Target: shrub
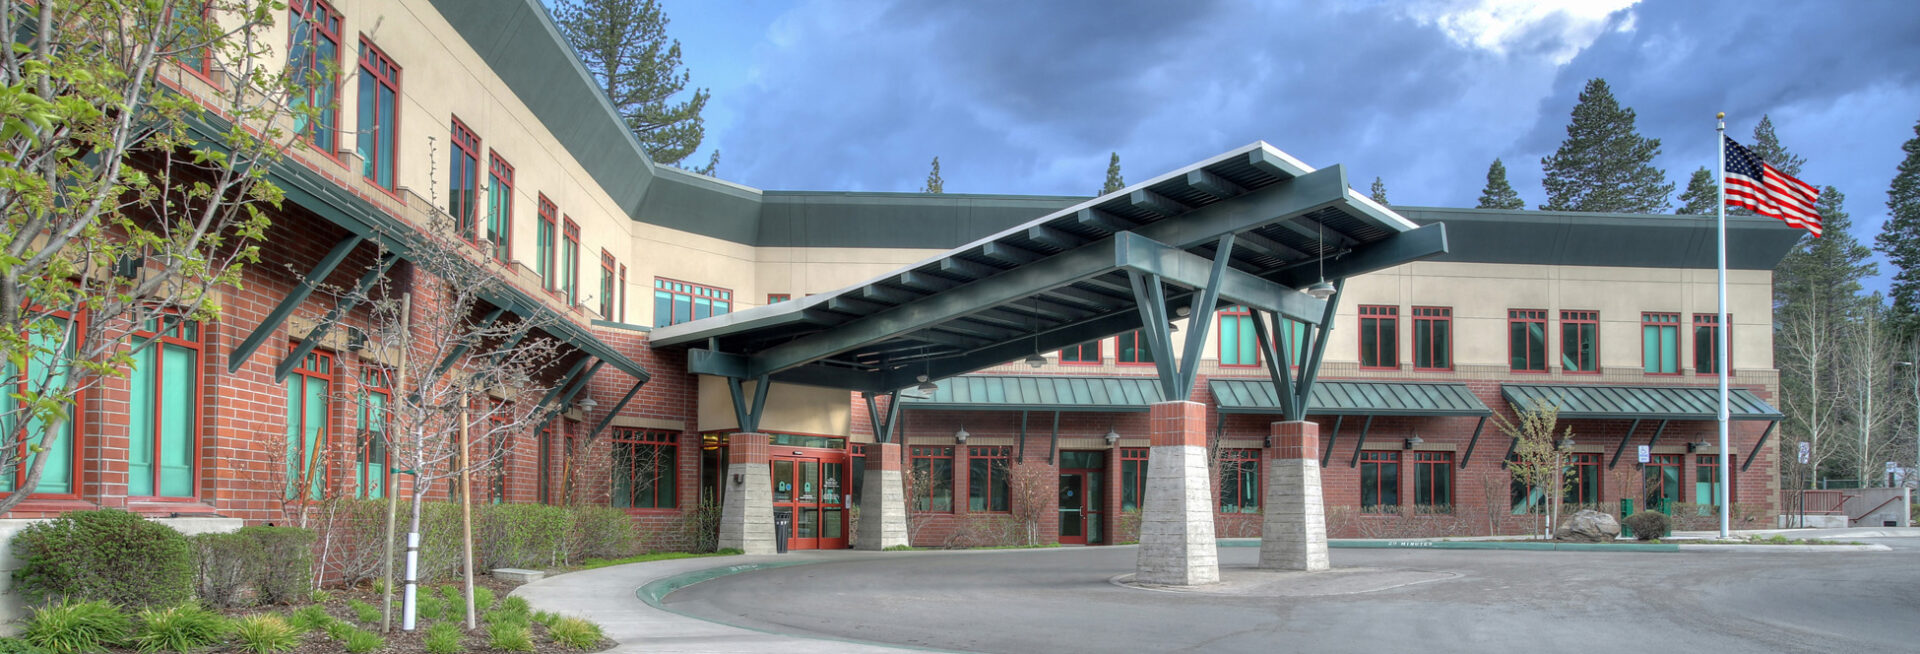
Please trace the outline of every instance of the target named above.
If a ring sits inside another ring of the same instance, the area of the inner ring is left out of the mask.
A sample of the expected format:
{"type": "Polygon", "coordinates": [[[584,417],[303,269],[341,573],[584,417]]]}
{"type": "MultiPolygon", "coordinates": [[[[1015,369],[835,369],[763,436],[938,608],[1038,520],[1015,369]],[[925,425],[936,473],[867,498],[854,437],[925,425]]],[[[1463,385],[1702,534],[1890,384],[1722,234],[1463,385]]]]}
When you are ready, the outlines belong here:
{"type": "Polygon", "coordinates": [[[500,610],[494,610],[486,613],[481,616],[482,621],[488,624],[513,625],[527,626],[531,624],[531,615],[516,613],[500,610]]]}
{"type": "Polygon", "coordinates": [[[144,609],[138,613],[138,625],[130,642],[142,652],[162,651],[183,653],[219,642],[229,632],[229,623],[224,617],[196,605],[186,604],[163,609],[144,609]]]}
{"type": "Polygon", "coordinates": [[[485,613],[490,610],[496,599],[495,595],[492,589],[482,586],[476,586],[474,589],[474,607],[476,614],[481,613],[485,613]]]}
{"type": "Polygon", "coordinates": [[[10,637],[0,637],[0,654],[47,654],[46,650],[41,649],[22,639],[10,637]]]}
{"type": "Polygon", "coordinates": [[[549,628],[553,627],[556,623],[562,619],[562,616],[556,613],[547,611],[537,611],[532,616],[533,621],[537,622],[549,628]]]}
{"type": "Polygon", "coordinates": [[[26,527],[13,540],[14,551],[23,564],[15,573],[15,587],[29,603],[42,603],[61,598],[108,601],[125,608],[174,605],[189,600],[193,595],[194,573],[192,554],[185,537],[171,528],[118,509],[74,512],[26,527]]]}
{"type": "Polygon", "coordinates": [[[289,622],[291,626],[303,633],[324,629],[335,621],[327,612],[324,606],[316,605],[309,605],[294,611],[289,622]]]}
{"type": "Polygon", "coordinates": [[[479,569],[506,567],[543,569],[563,563],[567,554],[568,533],[572,527],[573,515],[564,507],[530,504],[490,504],[476,515],[475,542],[479,569]]]}
{"type": "Polygon", "coordinates": [[[247,591],[259,574],[257,567],[260,561],[257,541],[235,533],[205,533],[189,537],[195,569],[195,590],[199,598],[215,607],[231,607],[240,605],[247,591]]]}
{"type": "Polygon", "coordinates": [[[549,636],[557,643],[570,649],[583,650],[595,647],[604,638],[599,626],[587,620],[575,617],[569,617],[560,620],[549,629],[549,636]]]}
{"type": "Polygon", "coordinates": [[[324,626],[324,631],[328,638],[345,643],[351,637],[353,633],[360,630],[349,623],[340,620],[330,619],[328,623],[324,626]]]}
{"type": "Polygon", "coordinates": [[[293,649],[301,644],[300,630],[277,615],[267,614],[256,614],[240,619],[234,624],[233,633],[241,649],[256,654],[272,654],[293,649]]]}
{"type": "Polygon", "coordinates": [[[313,550],[316,534],[311,530],[293,527],[252,526],[240,529],[235,533],[256,543],[260,574],[255,581],[258,597],[263,603],[274,604],[288,603],[306,598],[312,590],[313,550]]]}
{"type": "Polygon", "coordinates": [[[1640,540],[1652,540],[1657,539],[1665,535],[1669,529],[1670,523],[1668,516],[1658,511],[1641,511],[1625,518],[1622,522],[1633,531],[1636,538],[1640,540]]]}
{"type": "Polygon", "coordinates": [[[571,564],[582,562],[590,558],[617,558],[633,554],[636,537],[632,518],[619,508],[575,506],[568,509],[573,515],[573,524],[568,543],[568,555],[565,562],[571,564]]]}
{"type": "Polygon", "coordinates": [[[489,638],[488,646],[495,650],[525,652],[534,651],[530,627],[522,624],[494,624],[487,627],[489,638]]]}
{"type": "Polygon", "coordinates": [[[385,644],[384,638],[374,633],[362,629],[352,628],[340,639],[343,643],[345,650],[351,654],[363,654],[384,648],[385,644]]]}
{"type": "Polygon", "coordinates": [[[451,623],[442,622],[430,626],[425,630],[424,641],[424,649],[430,654],[456,654],[464,650],[462,643],[462,635],[459,629],[451,623]]]}
{"type": "Polygon", "coordinates": [[[443,599],[431,593],[420,593],[416,598],[416,612],[418,617],[423,620],[439,620],[444,619],[449,604],[443,599]]]}
{"type": "Polygon", "coordinates": [[[499,601],[498,610],[516,613],[522,615],[531,615],[532,611],[530,604],[524,597],[514,596],[509,596],[499,601]]]}
{"type": "Polygon", "coordinates": [[[316,604],[322,604],[331,602],[333,595],[331,591],[316,588],[308,592],[306,598],[309,603],[316,604]]]}
{"type": "Polygon", "coordinates": [[[380,622],[383,616],[380,608],[360,600],[349,600],[348,606],[350,610],[354,612],[356,621],[371,624],[380,622]]]}
{"type": "Polygon", "coordinates": [[[20,635],[29,644],[55,654],[77,654],[99,650],[108,645],[118,644],[131,633],[131,621],[115,606],[103,600],[77,601],[68,599],[39,608],[28,617],[20,635]]]}

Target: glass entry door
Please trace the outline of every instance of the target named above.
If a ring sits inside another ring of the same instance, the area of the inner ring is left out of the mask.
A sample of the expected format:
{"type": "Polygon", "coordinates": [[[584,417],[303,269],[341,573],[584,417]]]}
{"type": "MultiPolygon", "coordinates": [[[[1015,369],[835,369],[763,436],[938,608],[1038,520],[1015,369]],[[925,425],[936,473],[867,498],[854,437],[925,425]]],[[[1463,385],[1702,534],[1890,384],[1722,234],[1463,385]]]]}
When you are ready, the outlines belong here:
{"type": "Polygon", "coordinates": [[[843,457],[772,456],[773,509],[776,513],[788,512],[792,520],[789,549],[830,549],[846,547],[844,494],[846,465],[843,457]]]}
{"type": "Polygon", "coordinates": [[[1059,476],[1059,542],[1063,544],[1099,544],[1104,542],[1102,518],[1102,474],[1098,471],[1076,470],[1062,472],[1059,476]]]}

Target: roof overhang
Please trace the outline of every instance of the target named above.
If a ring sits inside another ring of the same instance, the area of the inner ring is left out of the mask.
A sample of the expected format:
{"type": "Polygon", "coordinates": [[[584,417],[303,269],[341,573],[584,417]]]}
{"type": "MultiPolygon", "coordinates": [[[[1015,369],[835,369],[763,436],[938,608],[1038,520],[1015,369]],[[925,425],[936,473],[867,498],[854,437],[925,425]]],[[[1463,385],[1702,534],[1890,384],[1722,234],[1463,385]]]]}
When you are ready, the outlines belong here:
{"type": "MultiPolygon", "coordinates": [[[[1713,421],[1718,419],[1718,389],[1713,387],[1685,386],[1635,386],[1544,384],[1503,384],[1500,391],[1508,403],[1517,408],[1530,406],[1539,400],[1559,405],[1559,417],[1577,419],[1632,419],[1713,421]]],[[[1783,413],[1746,389],[1732,389],[1729,395],[1730,420],[1783,420],[1783,413]]]]}
{"type": "MultiPolygon", "coordinates": [[[[1475,396],[1467,385],[1462,383],[1324,380],[1314,382],[1306,415],[1407,416],[1459,416],[1482,417],[1491,415],[1491,410],[1475,396]]],[[[1209,379],[1209,387],[1215,398],[1221,414],[1284,415],[1272,382],[1264,379],[1209,379]]]]}
{"type": "Polygon", "coordinates": [[[1157,380],[1150,377],[972,375],[952,377],[924,398],[901,394],[902,408],[919,410],[1006,411],[1121,412],[1147,412],[1152,404],[1163,401],[1157,380]]]}
{"type": "Polygon", "coordinates": [[[943,378],[1141,327],[1140,311],[1128,280],[1130,271],[1159,276],[1168,286],[1166,309],[1186,305],[1206,281],[1213,259],[1229,257],[1229,271],[1220,290],[1223,303],[1246,305],[1317,325],[1326,303],[1296,290],[1320,278],[1340,279],[1446,253],[1445,225],[1418,226],[1351,189],[1340,166],[1315,170],[1264,143],[1255,143],[1030,221],[924,261],[841,290],[653,330],[650,341],[656,347],[689,346],[689,371],[745,379],[766,376],[778,381],[869,391],[889,391],[913,384],[916,377],[943,378]],[[1235,235],[1230,251],[1216,252],[1222,235],[1235,235]]]}

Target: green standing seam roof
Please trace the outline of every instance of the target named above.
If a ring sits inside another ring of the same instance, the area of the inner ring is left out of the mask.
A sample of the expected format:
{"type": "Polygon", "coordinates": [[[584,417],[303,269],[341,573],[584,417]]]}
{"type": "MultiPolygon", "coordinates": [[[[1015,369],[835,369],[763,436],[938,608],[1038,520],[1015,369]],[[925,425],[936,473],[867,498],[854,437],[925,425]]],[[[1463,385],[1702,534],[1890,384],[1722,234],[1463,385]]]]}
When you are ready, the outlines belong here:
{"type": "MultiPolygon", "coordinates": [[[[1465,384],[1438,382],[1351,381],[1320,380],[1313,385],[1307,412],[1312,415],[1488,416],[1492,411],[1475,396],[1465,384]]],[[[1281,410],[1272,381],[1262,379],[1216,379],[1209,380],[1209,386],[1222,413],[1247,414],[1280,414],[1281,410]]]]}
{"type": "Polygon", "coordinates": [[[903,409],[1084,411],[1095,412],[1141,412],[1162,401],[1157,379],[1152,377],[1028,376],[964,375],[940,381],[937,389],[924,400],[902,394],[903,409]]]}
{"type": "MultiPolygon", "coordinates": [[[[1521,407],[1542,399],[1559,402],[1561,418],[1698,420],[1716,420],[1718,413],[1718,389],[1714,387],[1667,386],[1558,385],[1554,384],[1502,384],[1502,395],[1512,406],[1521,407]]],[[[1746,389],[1732,389],[1729,398],[1730,418],[1734,420],[1782,420],[1783,413],[1746,389]]]]}

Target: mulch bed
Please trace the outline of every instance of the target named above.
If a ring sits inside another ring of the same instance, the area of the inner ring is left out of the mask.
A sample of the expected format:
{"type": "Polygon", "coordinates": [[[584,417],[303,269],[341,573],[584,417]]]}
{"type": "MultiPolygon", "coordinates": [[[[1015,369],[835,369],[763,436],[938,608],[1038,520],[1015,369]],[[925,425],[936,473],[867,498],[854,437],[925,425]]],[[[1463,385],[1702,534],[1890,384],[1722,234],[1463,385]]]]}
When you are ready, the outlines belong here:
{"type": "MultiPolygon", "coordinates": [[[[348,604],[352,599],[378,606],[384,597],[370,587],[330,589],[331,597],[324,605],[330,615],[370,631],[379,632],[379,623],[365,624],[358,622],[348,604]]],[[[395,608],[393,631],[383,634],[387,646],[379,652],[402,654],[424,653],[425,628],[431,621],[422,620],[413,633],[400,630],[400,611],[395,608]]],[[[536,654],[577,654],[607,650],[616,643],[604,639],[597,647],[586,650],[569,649],[551,640],[544,625],[533,621],[531,628],[536,654]]],[[[344,651],[341,644],[318,632],[306,634],[304,644],[289,651],[293,654],[335,654],[344,651]]],[[[483,620],[479,628],[467,633],[463,641],[464,652],[487,653],[503,652],[489,647],[486,626],[483,620]]],[[[496,604],[507,596],[519,583],[500,580],[487,575],[478,575],[475,580],[476,586],[494,590],[496,604]]],[[[234,617],[263,612],[290,614],[296,606],[238,609],[227,612],[234,617]]],[[[444,583],[434,586],[420,585],[418,593],[439,592],[439,586],[450,585],[444,583]]],[[[464,626],[464,614],[450,621],[459,626],[464,626]]],[[[400,601],[401,589],[396,589],[394,597],[396,604],[400,601]]],[[[239,651],[238,647],[230,646],[224,651],[239,651]]]]}

